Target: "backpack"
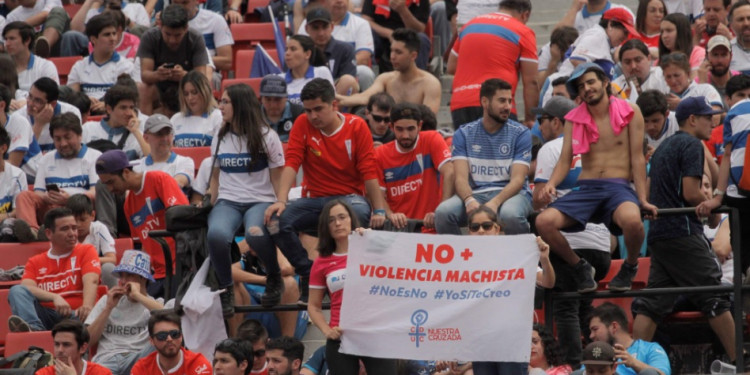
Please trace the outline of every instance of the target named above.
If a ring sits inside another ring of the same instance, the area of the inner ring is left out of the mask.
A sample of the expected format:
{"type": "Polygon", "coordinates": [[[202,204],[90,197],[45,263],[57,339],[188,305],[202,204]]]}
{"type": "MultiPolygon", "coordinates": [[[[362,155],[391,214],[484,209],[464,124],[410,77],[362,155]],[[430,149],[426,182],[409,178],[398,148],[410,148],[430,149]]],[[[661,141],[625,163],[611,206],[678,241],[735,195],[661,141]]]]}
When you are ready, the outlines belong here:
{"type": "Polygon", "coordinates": [[[9,357],[0,359],[0,367],[12,362],[11,368],[0,369],[0,374],[7,375],[22,375],[33,374],[45,367],[54,365],[54,360],[52,354],[39,347],[34,346],[30,346],[28,350],[19,352],[9,357]]]}

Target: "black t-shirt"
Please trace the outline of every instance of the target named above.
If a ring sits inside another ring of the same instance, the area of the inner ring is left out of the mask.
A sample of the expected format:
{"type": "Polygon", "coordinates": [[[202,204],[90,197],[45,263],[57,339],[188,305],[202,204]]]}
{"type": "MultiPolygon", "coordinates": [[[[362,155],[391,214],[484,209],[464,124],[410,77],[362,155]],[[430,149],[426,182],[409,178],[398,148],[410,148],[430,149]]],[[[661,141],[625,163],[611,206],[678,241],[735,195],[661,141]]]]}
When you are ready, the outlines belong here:
{"type": "Polygon", "coordinates": [[[325,50],[326,58],[334,79],[338,79],[343,75],[348,74],[356,77],[355,54],[354,47],[352,44],[344,42],[331,38],[325,50]]]}
{"type": "MultiPolygon", "coordinates": [[[[391,9],[390,14],[388,18],[382,15],[375,13],[375,7],[373,4],[372,0],[365,0],[362,7],[362,14],[369,16],[379,25],[393,30],[399,28],[405,27],[405,26],[399,14],[395,10],[391,9]]],[[[419,2],[412,3],[408,8],[410,11],[418,20],[426,25],[430,16],[430,4],[429,0],[418,0],[419,2]]]]}
{"type": "MultiPolygon", "coordinates": [[[[176,51],[170,50],[164,42],[160,28],[154,27],[145,32],[142,36],[137,54],[141,59],[146,58],[154,60],[154,70],[166,63],[172,63],[182,66],[183,69],[188,72],[199,66],[205,66],[209,64],[209,58],[205,43],[202,35],[193,29],[189,29],[187,33],[176,51]]],[[[178,82],[169,81],[159,82],[159,86],[168,85],[179,85],[178,82]]]]}
{"type": "MultiPolygon", "coordinates": [[[[662,142],[651,158],[649,176],[651,180],[649,202],[661,209],[666,208],[673,208],[690,207],[689,203],[683,199],[682,177],[693,177],[701,179],[703,175],[704,151],[701,141],[687,133],[679,131],[662,142]]],[[[664,216],[652,221],[649,228],[648,239],[649,244],[657,241],[703,233],[703,225],[694,213],[689,215],[664,216]]]]}

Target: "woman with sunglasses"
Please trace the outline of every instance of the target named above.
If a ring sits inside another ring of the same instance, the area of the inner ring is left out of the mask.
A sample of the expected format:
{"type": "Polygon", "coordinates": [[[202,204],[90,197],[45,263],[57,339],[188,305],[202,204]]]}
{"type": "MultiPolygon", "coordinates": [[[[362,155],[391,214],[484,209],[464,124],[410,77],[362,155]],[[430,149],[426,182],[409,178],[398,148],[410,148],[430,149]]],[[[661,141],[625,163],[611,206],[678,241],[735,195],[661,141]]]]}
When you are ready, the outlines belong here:
{"type": "Polygon", "coordinates": [[[325,354],[329,370],[331,375],[347,375],[358,374],[360,359],[364,365],[368,374],[396,374],[396,361],[392,359],[387,359],[350,355],[339,352],[342,331],[339,325],[340,312],[343,296],[343,291],[346,275],[345,271],[349,247],[348,240],[353,228],[357,228],[358,233],[362,231],[351,207],[341,200],[337,199],[329,202],[325,205],[319,218],[318,229],[319,240],[317,249],[319,253],[319,257],[315,259],[310,273],[309,290],[308,313],[312,321],[327,338],[325,354]],[[331,303],[330,314],[330,321],[326,322],[322,309],[322,302],[326,291],[330,296],[331,303]]]}

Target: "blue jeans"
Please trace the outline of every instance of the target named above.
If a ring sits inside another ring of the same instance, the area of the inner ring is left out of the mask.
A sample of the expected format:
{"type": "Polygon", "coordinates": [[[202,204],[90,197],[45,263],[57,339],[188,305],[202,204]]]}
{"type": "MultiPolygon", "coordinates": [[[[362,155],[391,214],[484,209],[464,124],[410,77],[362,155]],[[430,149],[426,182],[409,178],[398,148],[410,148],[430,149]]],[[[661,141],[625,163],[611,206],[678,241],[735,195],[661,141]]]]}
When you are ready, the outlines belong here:
{"type": "MultiPolygon", "coordinates": [[[[279,218],[272,218],[272,226],[274,221],[278,220],[278,231],[272,230],[272,237],[290,263],[294,266],[297,274],[301,276],[308,276],[312,263],[308,257],[307,252],[302,245],[297,234],[302,231],[316,230],[323,207],[331,200],[340,199],[351,206],[357,219],[359,226],[368,227],[371,210],[369,203],[363,196],[351,194],[344,196],[337,196],[314,198],[301,198],[290,202],[279,218]]],[[[256,251],[258,255],[265,264],[268,275],[280,272],[275,252],[270,252],[266,254],[256,251]]],[[[354,220],[351,229],[355,228],[354,220]]]]}
{"type": "MultiPolygon", "coordinates": [[[[522,234],[529,233],[530,229],[527,218],[532,212],[532,208],[530,199],[526,193],[522,191],[505,201],[498,209],[497,215],[500,224],[505,234],[522,234]]],[[[439,234],[452,234],[461,235],[460,227],[466,225],[467,221],[467,216],[464,203],[456,194],[454,196],[442,202],[435,211],[435,223],[436,229],[439,234]]],[[[499,190],[471,194],[480,204],[484,204],[498,194],[499,190]]]]}
{"type": "Polygon", "coordinates": [[[276,247],[264,224],[265,209],[271,205],[267,202],[241,203],[219,199],[214,206],[208,218],[207,242],[211,261],[221,288],[233,285],[231,274],[231,246],[238,228],[244,223],[245,240],[248,244],[257,254],[266,253],[271,253],[275,255],[276,247]]]}
{"type": "Polygon", "coordinates": [[[476,362],[476,361],[471,364],[475,375],[524,375],[528,374],[528,363],[518,362],[476,362]]]}
{"type": "Polygon", "coordinates": [[[54,325],[66,318],[77,319],[72,315],[66,317],[61,315],[55,310],[42,306],[39,301],[25,285],[16,285],[10,288],[8,296],[8,301],[11,307],[12,314],[20,317],[28,323],[32,331],[36,331],[51,330],[54,325]]]}
{"type": "Polygon", "coordinates": [[[85,34],[74,30],[70,30],[63,33],[60,43],[60,54],[62,57],[69,56],[83,56],[88,55],[88,47],[89,41],[85,34]]]}

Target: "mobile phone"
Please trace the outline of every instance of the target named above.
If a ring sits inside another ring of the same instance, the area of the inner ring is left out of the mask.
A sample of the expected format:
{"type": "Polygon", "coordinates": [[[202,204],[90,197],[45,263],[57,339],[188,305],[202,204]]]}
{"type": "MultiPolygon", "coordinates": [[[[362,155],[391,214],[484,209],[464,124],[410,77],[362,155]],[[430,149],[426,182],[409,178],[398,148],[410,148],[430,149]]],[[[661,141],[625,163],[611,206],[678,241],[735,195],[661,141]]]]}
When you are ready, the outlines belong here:
{"type": "Polygon", "coordinates": [[[176,64],[174,63],[166,63],[165,62],[164,67],[168,69],[172,69],[174,68],[176,64]]]}
{"type": "Polygon", "coordinates": [[[51,191],[60,192],[60,190],[57,184],[46,184],[46,189],[47,191],[51,191]]]}

